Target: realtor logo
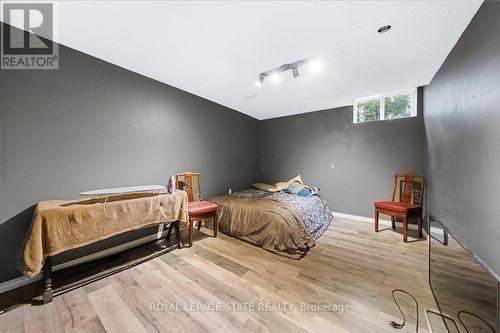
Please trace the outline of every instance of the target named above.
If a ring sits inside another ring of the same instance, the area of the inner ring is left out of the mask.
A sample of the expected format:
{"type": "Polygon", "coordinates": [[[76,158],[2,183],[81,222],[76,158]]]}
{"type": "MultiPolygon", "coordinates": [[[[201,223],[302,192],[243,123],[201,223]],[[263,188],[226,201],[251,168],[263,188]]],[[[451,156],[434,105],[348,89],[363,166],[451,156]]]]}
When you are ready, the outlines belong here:
{"type": "Polygon", "coordinates": [[[1,50],[1,69],[58,69],[58,45],[52,41],[54,34],[54,26],[53,3],[2,2],[2,29],[1,33],[2,37],[1,50]]]}

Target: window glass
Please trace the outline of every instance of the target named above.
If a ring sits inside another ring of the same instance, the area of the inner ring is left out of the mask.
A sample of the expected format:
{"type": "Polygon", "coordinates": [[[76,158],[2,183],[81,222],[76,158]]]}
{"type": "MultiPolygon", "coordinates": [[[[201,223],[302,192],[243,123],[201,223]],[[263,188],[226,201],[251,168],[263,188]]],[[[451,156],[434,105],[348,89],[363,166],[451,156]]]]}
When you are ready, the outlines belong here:
{"type": "Polygon", "coordinates": [[[404,94],[400,95],[397,95],[384,97],[384,101],[385,119],[393,119],[410,117],[412,112],[412,96],[409,94],[404,94]]]}
{"type": "Polygon", "coordinates": [[[380,99],[374,99],[365,101],[357,103],[357,122],[365,122],[369,121],[380,120],[380,99]]]}
{"type": "Polygon", "coordinates": [[[413,117],[417,116],[417,88],[407,90],[403,90],[395,93],[384,94],[357,99],[354,100],[353,115],[353,122],[358,123],[382,120],[387,120],[413,117]]]}

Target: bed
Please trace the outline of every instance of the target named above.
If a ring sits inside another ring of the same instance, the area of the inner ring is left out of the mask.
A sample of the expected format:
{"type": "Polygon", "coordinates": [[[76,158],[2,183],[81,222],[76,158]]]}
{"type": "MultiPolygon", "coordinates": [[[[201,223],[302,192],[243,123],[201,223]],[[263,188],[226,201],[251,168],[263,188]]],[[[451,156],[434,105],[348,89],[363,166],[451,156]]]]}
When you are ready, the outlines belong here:
{"type": "Polygon", "coordinates": [[[272,193],[255,189],[249,189],[229,195],[214,197],[209,200],[219,204],[218,220],[219,224],[219,230],[224,233],[250,242],[269,251],[295,259],[301,259],[329,226],[333,219],[333,213],[329,208],[325,200],[320,195],[314,195],[310,197],[303,197],[293,194],[289,194],[282,191],[272,193]]]}

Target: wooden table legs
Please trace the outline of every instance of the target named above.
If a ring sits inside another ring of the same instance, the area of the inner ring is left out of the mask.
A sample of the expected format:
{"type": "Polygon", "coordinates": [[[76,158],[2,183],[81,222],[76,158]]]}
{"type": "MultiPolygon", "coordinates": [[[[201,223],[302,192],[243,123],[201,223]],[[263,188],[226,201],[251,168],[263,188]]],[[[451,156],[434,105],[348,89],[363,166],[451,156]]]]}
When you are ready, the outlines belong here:
{"type": "Polygon", "coordinates": [[[167,231],[166,239],[169,240],[170,240],[172,229],[176,230],[175,231],[175,235],[180,249],[184,247],[184,246],[181,239],[180,230],[180,221],[170,222],[168,233],[167,231]]]}
{"type": "MultiPolygon", "coordinates": [[[[121,271],[125,270],[162,255],[176,248],[182,248],[183,246],[182,240],[180,234],[180,224],[179,220],[174,222],[170,223],[170,228],[167,234],[167,239],[170,238],[171,229],[174,228],[177,241],[177,246],[175,245],[168,247],[150,254],[142,258],[129,263],[125,264],[104,272],[95,276],[83,279],[83,280],[71,283],[65,286],[58,287],[54,289],[53,283],[52,264],[52,257],[46,257],[43,269],[43,297],[42,299],[44,304],[52,301],[53,297],[63,293],[77,288],[96,281],[121,271]]],[[[155,240],[148,243],[156,242],[159,240],[155,240]]]]}
{"type": "Polygon", "coordinates": [[[52,278],[52,259],[49,255],[45,260],[43,271],[43,279],[44,283],[43,292],[43,303],[48,303],[52,301],[53,299],[52,278]]]}

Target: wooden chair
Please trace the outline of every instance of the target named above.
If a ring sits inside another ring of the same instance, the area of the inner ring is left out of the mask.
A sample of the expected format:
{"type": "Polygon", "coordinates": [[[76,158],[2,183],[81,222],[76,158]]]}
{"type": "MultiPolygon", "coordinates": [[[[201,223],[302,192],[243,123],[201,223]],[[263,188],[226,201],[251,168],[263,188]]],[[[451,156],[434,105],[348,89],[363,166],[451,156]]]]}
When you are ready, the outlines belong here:
{"type": "Polygon", "coordinates": [[[382,201],[374,203],[375,209],[375,231],[379,232],[379,213],[382,213],[391,216],[392,228],[396,229],[395,223],[397,218],[401,219],[403,226],[403,238],[404,242],[408,242],[408,220],[412,218],[416,218],[418,223],[418,229],[419,237],[423,237],[422,226],[422,207],[425,183],[425,177],[409,174],[397,175],[394,178],[392,201],[382,201]]]}
{"type": "Polygon", "coordinates": [[[201,222],[209,218],[213,218],[214,237],[217,237],[218,226],[217,215],[218,205],[209,201],[201,201],[200,177],[200,173],[186,172],[181,174],[176,175],[176,188],[186,191],[188,196],[189,233],[189,247],[192,247],[193,231],[193,225],[196,221],[198,230],[201,230],[201,222]]]}

